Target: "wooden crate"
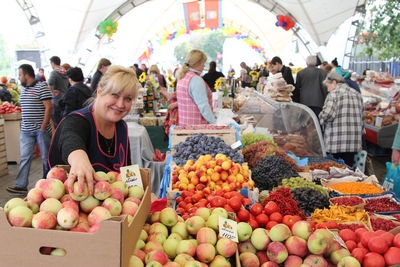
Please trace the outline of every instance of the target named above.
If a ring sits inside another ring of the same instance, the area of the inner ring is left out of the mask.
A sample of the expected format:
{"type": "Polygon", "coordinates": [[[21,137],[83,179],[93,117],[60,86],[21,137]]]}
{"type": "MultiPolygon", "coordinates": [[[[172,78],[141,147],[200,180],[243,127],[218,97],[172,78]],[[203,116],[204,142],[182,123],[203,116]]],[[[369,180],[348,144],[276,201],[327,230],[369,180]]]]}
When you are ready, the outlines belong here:
{"type": "Polygon", "coordinates": [[[3,118],[8,121],[9,120],[21,120],[22,116],[20,112],[13,112],[15,113],[3,114],[2,113],[3,118]]]}
{"type": "Polygon", "coordinates": [[[4,175],[8,174],[8,167],[7,158],[5,141],[4,124],[4,119],[0,120],[0,177],[4,176],[4,175]]]}
{"type": "Polygon", "coordinates": [[[211,136],[220,137],[227,145],[231,145],[237,141],[236,138],[236,131],[234,127],[231,127],[228,129],[221,128],[223,129],[204,130],[198,129],[200,130],[189,130],[175,129],[175,127],[172,131],[172,147],[173,147],[177,144],[186,140],[186,138],[197,134],[199,133],[203,133],[204,135],[211,136]]]}

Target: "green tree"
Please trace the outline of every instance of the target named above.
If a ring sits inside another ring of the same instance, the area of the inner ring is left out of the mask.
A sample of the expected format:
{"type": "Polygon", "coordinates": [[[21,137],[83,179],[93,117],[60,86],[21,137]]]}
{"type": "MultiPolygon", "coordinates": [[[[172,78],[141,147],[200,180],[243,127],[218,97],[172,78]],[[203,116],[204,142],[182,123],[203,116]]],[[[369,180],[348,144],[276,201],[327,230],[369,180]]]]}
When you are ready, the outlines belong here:
{"type": "Polygon", "coordinates": [[[174,48],[174,55],[176,59],[181,65],[185,63],[185,60],[187,55],[193,48],[192,44],[188,42],[182,42],[174,48]]]}
{"type": "Polygon", "coordinates": [[[361,54],[369,56],[375,56],[380,59],[398,58],[400,54],[400,0],[388,0],[384,1],[378,0],[370,0],[367,9],[363,30],[364,36],[363,37],[365,45],[361,54]]]}
{"type": "Polygon", "coordinates": [[[227,37],[223,35],[222,31],[220,30],[215,30],[217,31],[213,31],[207,35],[203,43],[202,49],[208,57],[209,61],[217,61],[217,54],[218,52],[222,53],[223,51],[223,44],[225,40],[227,37]]]}
{"type": "Polygon", "coordinates": [[[10,67],[10,62],[9,53],[6,41],[3,35],[0,35],[0,75],[2,76],[6,76],[10,75],[11,72],[10,67]]]}

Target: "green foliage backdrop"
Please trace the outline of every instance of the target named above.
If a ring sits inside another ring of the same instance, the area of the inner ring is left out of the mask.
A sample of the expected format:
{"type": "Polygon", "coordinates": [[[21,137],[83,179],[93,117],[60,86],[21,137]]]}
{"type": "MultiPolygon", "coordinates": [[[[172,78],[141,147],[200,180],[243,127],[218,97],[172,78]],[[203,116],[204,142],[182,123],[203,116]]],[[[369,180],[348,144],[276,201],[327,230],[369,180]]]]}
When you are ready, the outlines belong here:
{"type": "Polygon", "coordinates": [[[389,58],[397,59],[400,55],[400,0],[388,0],[384,1],[380,0],[370,0],[367,7],[367,11],[364,24],[363,32],[369,35],[364,37],[365,46],[362,55],[373,56],[380,59],[391,59],[389,58]]]}

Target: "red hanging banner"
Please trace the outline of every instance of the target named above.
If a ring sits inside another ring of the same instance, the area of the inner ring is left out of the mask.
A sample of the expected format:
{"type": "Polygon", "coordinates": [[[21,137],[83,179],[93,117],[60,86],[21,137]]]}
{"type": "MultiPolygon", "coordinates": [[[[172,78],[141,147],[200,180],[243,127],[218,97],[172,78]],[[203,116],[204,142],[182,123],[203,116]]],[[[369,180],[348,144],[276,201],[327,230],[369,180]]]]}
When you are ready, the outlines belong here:
{"type": "Polygon", "coordinates": [[[201,18],[199,4],[196,0],[195,2],[191,2],[183,4],[184,10],[184,15],[186,27],[187,30],[194,30],[198,28],[201,22],[201,18]]]}
{"type": "Polygon", "coordinates": [[[222,6],[222,0],[204,0],[205,8],[205,27],[207,28],[214,29],[222,27],[222,14],[221,10],[222,6]]]}

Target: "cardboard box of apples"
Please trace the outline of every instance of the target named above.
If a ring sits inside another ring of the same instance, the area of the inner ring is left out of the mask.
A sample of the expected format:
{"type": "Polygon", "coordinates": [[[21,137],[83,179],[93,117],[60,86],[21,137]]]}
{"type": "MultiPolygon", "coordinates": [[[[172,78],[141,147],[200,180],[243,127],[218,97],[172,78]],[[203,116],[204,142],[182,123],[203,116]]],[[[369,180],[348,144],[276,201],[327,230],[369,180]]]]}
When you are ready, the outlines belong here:
{"type": "MultiPolygon", "coordinates": [[[[0,209],[0,242],[1,246],[0,255],[1,261],[0,266],[60,266],[81,266],[128,267],[129,262],[142,228],[147,219],[150,209],[150,197],[151,193],[150,184],[150,169],[139,169],[142,178],[143,188],[128,188],[124,182],[120,181],[117,173],[101,174],[104,179],[95,185],[93,196],[89,196],[86,188],[83,193],[71,194],[66,194],[65,180],[67,176],[62,170],[53,168],[49,173],[48,179],[42,179],[37,182],[34,188],[29,191],[25,199],[15,198],[8,201],[4,207],[0,209]]],[[[77,188],[74,192],[78,192],[77,188]]]]}

